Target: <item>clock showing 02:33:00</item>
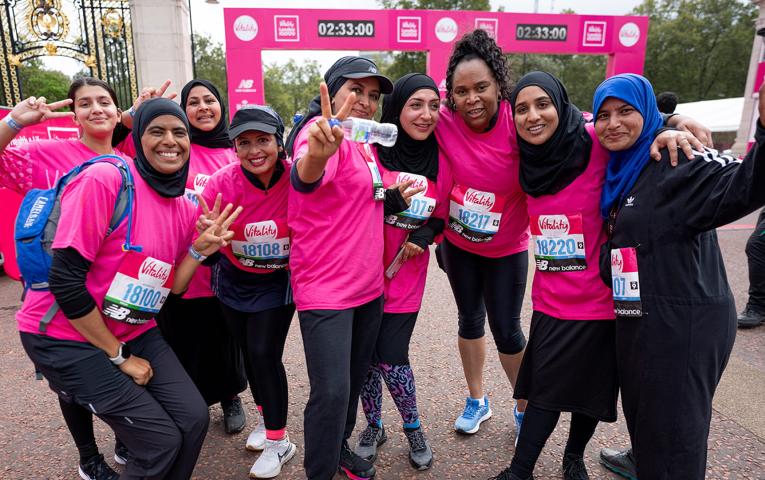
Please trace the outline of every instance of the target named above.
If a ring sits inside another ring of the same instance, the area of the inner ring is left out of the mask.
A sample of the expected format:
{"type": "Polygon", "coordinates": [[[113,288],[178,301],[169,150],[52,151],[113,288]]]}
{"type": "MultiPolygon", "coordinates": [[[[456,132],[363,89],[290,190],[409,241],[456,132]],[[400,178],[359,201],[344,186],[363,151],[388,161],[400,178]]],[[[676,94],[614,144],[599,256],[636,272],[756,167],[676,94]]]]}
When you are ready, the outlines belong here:
{"type": "Polygon", "coordinates": [[[516,40],[522,41],[526,40],[541,41],[566,41],[567,37],[567,25],[533,24],[518,24],[516,28],[516,40]]]}
{"type": "Polygon", "coordinates": [[[375,37],[375,25],[374,21],[368,20],[318,20],[318,37],[375,37]]]}

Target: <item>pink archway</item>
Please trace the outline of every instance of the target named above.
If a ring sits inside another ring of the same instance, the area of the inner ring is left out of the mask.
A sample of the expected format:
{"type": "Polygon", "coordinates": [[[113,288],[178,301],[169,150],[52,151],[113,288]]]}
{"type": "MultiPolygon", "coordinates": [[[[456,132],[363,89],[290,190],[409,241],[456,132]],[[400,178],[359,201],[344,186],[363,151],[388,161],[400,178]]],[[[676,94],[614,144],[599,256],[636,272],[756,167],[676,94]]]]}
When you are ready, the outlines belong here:
{"type": "Polygon", "coordinates": [[[453,45],[463,34],[476,28],[482,28],[495,38],[504,51],[512,53],[563,54],[591,54],[608,56],[606,76],[625,72],[642,73],[648,32],[648,18],[643,16],[607,16],[461,11],[415,10],[347,10],[229,8],[224,9],[229,106],[232,113],[245,104],[264,104],[263,77],[261,54],[262,50],[353,50],[376,51],[428,51],[427,72],[443,89],[449,56],[453,45]]]}

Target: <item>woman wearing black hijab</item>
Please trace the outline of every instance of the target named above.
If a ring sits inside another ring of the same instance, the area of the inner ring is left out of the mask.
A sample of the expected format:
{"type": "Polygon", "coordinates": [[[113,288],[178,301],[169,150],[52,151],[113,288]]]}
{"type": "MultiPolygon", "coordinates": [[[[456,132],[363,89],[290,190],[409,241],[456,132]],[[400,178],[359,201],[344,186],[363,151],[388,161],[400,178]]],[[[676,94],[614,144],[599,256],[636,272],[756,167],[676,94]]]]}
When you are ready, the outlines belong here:
{"type": "MultiPolygon", "coordinates": [[[[245,413],[238,395],[247,386],[242,354],[223,320],[220,303],[212,291],[210,267],[200,266],[183,297],[171,298],[158,316],[158,322],[165,339],[171,346],[208,405],[220,402],[223,412],[223,422],[226,433],[237,433],[245,427],[245,413]]],[[[184,186],[186,200],[197,206],[196,193],[201,194],[210,176],[225,165],[238,161],[228,134],[228,120],[225,106],[216,87],[207,80],[194,79],[185,85],[181,93],[181,106],[188,117],[191,146],[188,173],[184,186]]]]}
{"type": "Polygon", "coordinates": [[[385,298],[384,313],[372,363],[360,397],[368,425],[359,437],[355,452],[362,457],[373,461],[377,455],[377,447],[387,439],[381,416],[382,389],[381,376],[385,382],[402,418],[404,431],[410,445],[409,459],[414,469],[423,470],[432,466],[433,457],[430,446],[425,439],[418,413],[414,378],[408,355],[409,345],[420,307],[425,286],[429,256],[428,246],[443,229],[446,216],[451,180],[447,167],[439,161],[439,152],[434,132],[439,116],[440,101],[438,88],[433,80],[426,75],[414,73],[406,75],[395,82],[392,94],[386,98],[382,111],[382,122],[395,124],[399,131],[395,146],[377,148],[385,187],[411,179],[428,189],[413,197],[411,207],[385,217],[383,263],[385,267],[395,263],[400,252],[401,264],[391,269],[385,280],[385,298]]]}
{"type": "Polygon", "coordinates": [[[171,100],[155,99],[144,103],[135,116],[133,138],[137,153],[126,175],[133,182],[131,212],[110,234],[108,228],[123,180],[117,169],[103,161],[87,168],[68,184],[61,197],[60,217],[53,244],[53,260],[49,275],[50,291],[30,292],[17,316],[22,345],[53,390],[94,413],[111,427],[131,452],[122,478],[190,478],[207,432],[208,412],[203,399],[157,329],[151,314],[160,309],[169,292],[183,292],[201,258],[213,253],[231,238],[227,223],[236,219],[229,205],[212,226],[191,243],[196,211],[182,198],[188,167],[188,128],[184,112],[171,100]],[[60,308],[43,333],[38,330],[41,313],[47,311],[55,300],[60,308]]]}

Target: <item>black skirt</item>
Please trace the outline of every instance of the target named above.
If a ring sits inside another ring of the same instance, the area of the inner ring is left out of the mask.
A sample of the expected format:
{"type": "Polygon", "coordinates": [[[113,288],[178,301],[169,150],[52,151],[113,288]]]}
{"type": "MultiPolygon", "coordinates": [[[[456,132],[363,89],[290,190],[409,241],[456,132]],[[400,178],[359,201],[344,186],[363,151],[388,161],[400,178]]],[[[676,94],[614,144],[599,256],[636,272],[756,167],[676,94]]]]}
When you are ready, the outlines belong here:
{"type": "Polygon", "coordinates": [[[231,335],[223,318],[219,300],[214,297],[185,299],[172,295],[168,299],[156,319],[161,332],[209,406],[230,398],[245,390],[247,383],[241,349],[231,335]]]}
{"type": "Polygon", "coordinates": [[[615,348],[615,322],[607,320],[588,321],[576,320],[562,320],[534,310],[532,317],[529,339],[523,358],[514,392],[514,398],[527,400],[535,406],[549,410],[584,414],[604,422],[616,422],[618,387],[615,348]]]}

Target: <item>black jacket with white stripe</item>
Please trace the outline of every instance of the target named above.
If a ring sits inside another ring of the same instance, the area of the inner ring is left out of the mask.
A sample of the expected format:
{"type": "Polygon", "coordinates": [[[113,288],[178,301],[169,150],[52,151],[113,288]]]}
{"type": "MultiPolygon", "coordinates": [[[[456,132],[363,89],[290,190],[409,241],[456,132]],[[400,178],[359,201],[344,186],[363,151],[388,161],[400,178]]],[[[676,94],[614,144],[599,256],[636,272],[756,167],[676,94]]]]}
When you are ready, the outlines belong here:
{"type": "Polygon", "coordinates": [[[752,212],[765,204],[765,128],[758,123],[755,137],[756,142],[743,161],[710,149],[700,152],[691,161],[679,150],[679,165],[673,168],[668,161],[668,152],[664,149],[661,162],[650,161],[632,189],[619,206],[615,221],[609,219],[609,226],[613,231],[601,262],[603,278],[610,278],[610,248],[635,247],[637,252],[641,295],[645,315],[650,315],[651,301],[667,301],[701,305],[711,302],[733,302],[718,244],[715,228],[729,223],[752,212]]]}

